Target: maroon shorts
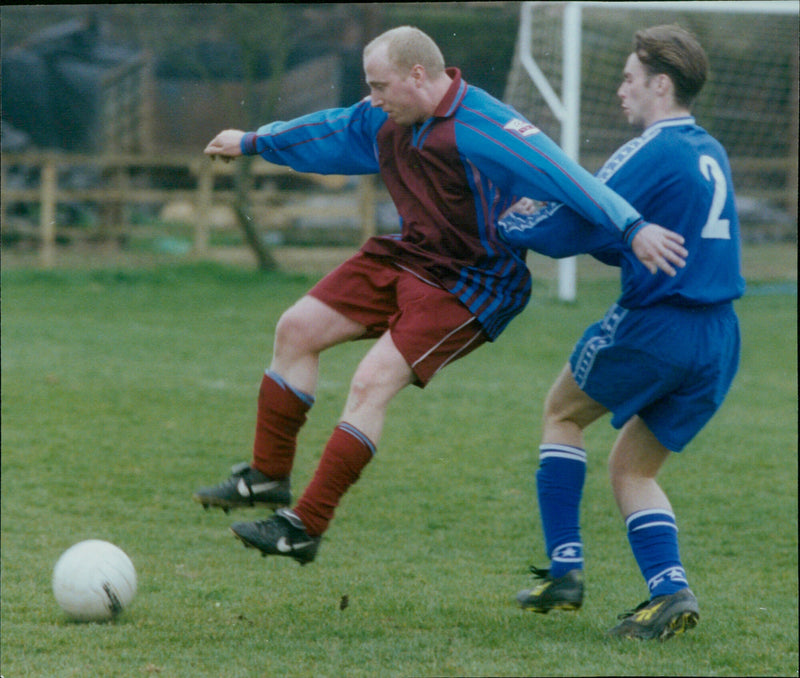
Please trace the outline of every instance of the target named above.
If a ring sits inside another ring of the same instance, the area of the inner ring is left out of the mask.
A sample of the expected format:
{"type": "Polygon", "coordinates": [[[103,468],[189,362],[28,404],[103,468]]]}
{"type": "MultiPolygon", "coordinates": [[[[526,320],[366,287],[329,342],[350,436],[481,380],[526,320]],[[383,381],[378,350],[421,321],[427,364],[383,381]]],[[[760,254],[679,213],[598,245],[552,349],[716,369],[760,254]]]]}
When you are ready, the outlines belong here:
{"type": "Polygon", "coordinates": [[[449,363],[466,355],[488,340],[480,324],[467,308],[452,294],[415,274],[400,268],[396,264],[359,252],[331,272],[309,291],[310,295],[352,320],[364,325],[367,331],[360,339],[377,338],[389,330],[394,344],[410,366],[416,378],[416,385],[424,387],[437,372],[449,363]]]}

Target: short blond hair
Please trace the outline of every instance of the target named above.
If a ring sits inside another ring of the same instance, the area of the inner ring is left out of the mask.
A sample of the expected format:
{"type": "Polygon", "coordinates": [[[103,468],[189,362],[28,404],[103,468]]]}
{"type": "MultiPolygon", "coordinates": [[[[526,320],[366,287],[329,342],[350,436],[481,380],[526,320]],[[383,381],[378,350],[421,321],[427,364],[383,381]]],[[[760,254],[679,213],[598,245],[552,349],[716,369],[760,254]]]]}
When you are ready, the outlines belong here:
{"type": "Polygon", "coordinates": [[[422,66],[431,78],[435,78],[442,74],[445,67],[444,58],[439,48],[433,40],[421,30],[411,26],[401,26],[387,31],[375,38],[365,46],[363,53],[365,57],[378,46],[385,44],[387,48],[387,57],[391,65],[398,71],[406,72],[418,64],[422,66]]]}

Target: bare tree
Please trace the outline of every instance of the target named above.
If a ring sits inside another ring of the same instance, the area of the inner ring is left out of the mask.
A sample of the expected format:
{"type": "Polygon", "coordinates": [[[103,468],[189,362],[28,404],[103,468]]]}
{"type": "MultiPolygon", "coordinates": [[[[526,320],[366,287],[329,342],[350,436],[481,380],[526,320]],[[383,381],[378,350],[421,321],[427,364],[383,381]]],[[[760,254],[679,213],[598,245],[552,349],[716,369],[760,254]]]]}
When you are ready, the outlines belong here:
{"type": "MultiPolygon", "coordinates": [[[[246,129],[255,129],[262,120],[273,118],[279,96],[291,46],[288,18],[282,5],[274,4],[263,6],[245,4],[233,6],[233,11],[227,15],[241,55],[246,123],[246,129]],[[262,99],[257,96],[255,89],[261,56],[266,51],[270,68],[270,76],[266,96],[262,99]],[[234,30],[238,27],[252,27],[248,30],[234,30]]],[[[234,209],[240,226],[248,243],[256,255],[260,270],[272,270],[278,266],[250,216],[249,199],[252,188],[251,157],[243,156],[238,162],[236,176],[236,195],[234,209]]]]}
{"type": "MultiPolygon", "coordinates": [[[[260,123],[273,117],[278,103],[290,53],[293,49],[296,31],[291,30],[293,12],[291,5],[277,4],[207,4],[111,5],[107,11],[113,31],[124,25],[128,39],[134,37],[154,54],[164,54],[183,48],[187,54],[194,54],[196,45],[218,43],[233,47],[232,53],[238,58],[238,67],[234,69],[241,77],[243,95],[241,104],[231,101],[231,126],[240,126],[245,129],[255,129],[260,123]],[[267,71],[265,94],[259,95],[257,86],[267,71]]],[[[273,269],[277,265],[250,215],[250,194],[252,190],[251,164],[253,159],[245,156],[238,161],[235,173],[235,198],[233,208],[248,245],[253,249],[261,269],[273,269]]],[[[212,63],[199,58],[190,62],[191,69],[198,79],[213,84],[212,63]]]]}

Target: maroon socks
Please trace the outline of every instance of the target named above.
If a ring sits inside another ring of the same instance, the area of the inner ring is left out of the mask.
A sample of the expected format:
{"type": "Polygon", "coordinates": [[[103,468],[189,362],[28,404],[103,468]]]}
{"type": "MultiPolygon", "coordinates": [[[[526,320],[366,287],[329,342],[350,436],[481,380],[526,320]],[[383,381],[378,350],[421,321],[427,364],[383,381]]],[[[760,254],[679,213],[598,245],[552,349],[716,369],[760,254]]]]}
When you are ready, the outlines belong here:
{"type": "Polygon", "coordinates": [[[291,474],[296,448],[296,443],[298,432],[305,422],[307,413],[314,401],[313,397],[299,392],[288,386],[279,375],[269,371],[264,374],[259,392],[257,417],[252,466],[272,479],[285,479],[291,474]]]}
{"type": "Polygon", "coordinates": [[[327,529],[341,498],[358,479],[362,471],[374,456],[375,448],[371,441],[359,431],[343,421],[334,430],[327,444],[311,482],[293,510],[303,522],[310,536],[319,536],[327,529]]]}

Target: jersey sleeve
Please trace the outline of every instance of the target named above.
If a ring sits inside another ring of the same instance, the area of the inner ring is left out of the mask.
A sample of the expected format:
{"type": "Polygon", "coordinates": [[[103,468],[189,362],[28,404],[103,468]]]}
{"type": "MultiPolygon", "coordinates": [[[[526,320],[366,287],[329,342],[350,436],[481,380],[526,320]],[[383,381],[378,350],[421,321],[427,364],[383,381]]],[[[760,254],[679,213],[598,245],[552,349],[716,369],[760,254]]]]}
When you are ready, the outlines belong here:
{"type": "Polygon", "coordinates": [[[376,136],[379,128],[386,121],[386,114],[379,109],[373,108],[366,99],[349,108],[323,110],[288,121],[276,121],[260,127],[256,132],[246,133],[241,142],[242,153],[246,155],[259,155],[268,162],[288,166],[300,172],[311,172],[321,174],[343,174],[348,175],[377,173],[379,169],[376,136]]]}
{"type": "Polygon", "coordinates": [[[609,265],[619,266],[623,244],[618,236],[597,227],[561,203],[549,203],[537,212],[529,214],[510,213],[498,222],[498,232],[501,238],[510,245],[529,249],[553,258],[563,258],[586,253],[609,265]]]}
{"type": "Polygon", "coordinates": [[[513,110],[499,102],[484,101],[482,110],[470,106],[457,127],[457,141],[467,160],[508,193],[545,202],[560,202],[571,208],[587,221],[604,229],[619,239],[629,243],[645,222],[640,213],[628,202],[571,159],[551,140],[535,126],[521,118],[513,116],[513,110]]]}

